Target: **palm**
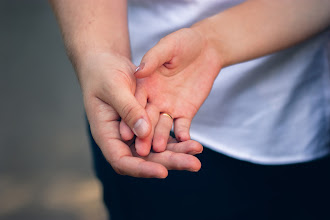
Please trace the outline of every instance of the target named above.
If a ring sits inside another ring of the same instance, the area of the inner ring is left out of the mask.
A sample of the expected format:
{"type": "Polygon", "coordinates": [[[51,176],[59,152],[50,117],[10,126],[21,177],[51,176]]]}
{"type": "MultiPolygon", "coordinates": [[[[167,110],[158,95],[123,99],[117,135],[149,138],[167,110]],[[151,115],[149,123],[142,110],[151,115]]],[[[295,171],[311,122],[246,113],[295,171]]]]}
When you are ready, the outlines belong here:
{"type": "Polygon", "coordinates": [[[169,139],[167,146],[167,150],[161,153],[151,152],[147,157],[141,157],[136,153],[134,140],[125,142],[121,139],[119,131],[119,116],[113,108],[100,100],[95,100],[93,104],[95,108],[95,111],[91,113],[94,120],[90,121],[91,129],[94,139],[99,146],[104,156],[116,171],[121,174],[139,177],[148,177],[165,178],[167,175],[167,170],[170,169],[198,171],[201,165],[198,159],[190,154],[200,153],[202,151],[202,147],[199,143],[192,141],[177,143],[173,138],[169,139]]]}
{"type": "MultiPolygon", "coordinates": [[[[182,29],[165,37],[143,57],[142,62],[145,63],[145,67],[136,73],[137,81],[137,87],[135,95],[141,104],[148,107],[153,106],[152,108],[159,113],[164,112],[170,114],[174,120],[174,132],[178,140],[185,141],[190,139],[189,130],[190,124],[193,118],[209,94],[215,79],[220,70],[220,61],[214,49],[207,47],[206,42],[200,34],[190,29],[182,29]]],[[[164,141],[167,137],[164,135],[158,135],[157,130],[161,130],[165,133],[166,129],[161,128],[164,124],[159,122],[150,136],[154,135],[153,140],[153,149],[160,152],[165,149],[164,141]]],[[[138,142],[138,148],[146,147],[150,143],[152,138],[138,142]]],[[[167,126],[167,132],[171,127],[167,126]]]]}
{"type": "Polygon", "coordinates": [[[167,176],[167,169],[180,169],[197,170],[201,167],[199,160],[193,156],[185,153],[196,153],[201,152],[202,146],[196,142],[177,143],[168,143],[169,150],[160,154],[152,153],[143,158],[137,156],[135,149],[135,141],[124,142],[121,137],[119,130],[120,122],[121,118],[118,111],[123,109],[129,104],[134,106],[139,105],[135,99],[134,94],[136,86],[136,80],[133,74],[135,66],[127,59],[119,56],[109,56],[105,54],[100,56],[88,65],[81,74],[86,74],[81,82],[83,89],[85,107],[91,130],[93,137],[107,160],[118,173],[138,177],[152,177],[163,178],[167,176]]]}
{"type": "MultiPolygon", "coordinates": [[[[148,103],[156,105],[160,112],[169,112],[173,118],[183,118],[192,119],[208,95],[212,87],[213,79],[210,73],[208,77],[205,73],[217,71],[214,66],[206,65],[206,61],[201,60],[205,57],[198,57],[197,59],[183,70],[179,72],[175,75],[167,76],[164,75],[158,70],[150,76],[142,79],[138,79],[137,84],[137,93],[141,92],[147,94],[148,103]]],[[[175,69],[171,70],[175,72],[175,69]]]]}

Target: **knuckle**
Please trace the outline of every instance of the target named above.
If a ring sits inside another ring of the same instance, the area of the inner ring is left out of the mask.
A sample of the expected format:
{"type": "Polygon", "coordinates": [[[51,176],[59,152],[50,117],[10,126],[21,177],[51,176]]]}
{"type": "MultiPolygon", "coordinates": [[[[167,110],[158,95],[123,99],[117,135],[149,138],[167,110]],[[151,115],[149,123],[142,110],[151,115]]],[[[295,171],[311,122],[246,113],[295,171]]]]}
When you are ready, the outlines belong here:
{"type": "Polygon", "coordinates": [[[178,131],[176,135],[177,140],[181,141],[179,142],[189,140],[189,134],[187,132],[179,131],[178,131]]]}
{"type": "Polygon", "coordinates": [[[132,125],[134,121],[135,118],[139,116],[138,114],[139,112],[140,106],[136,105],[134,105],[131,103],[126,103],[122,108],[122,118],[127,124],[128,125],[132,125]]]}

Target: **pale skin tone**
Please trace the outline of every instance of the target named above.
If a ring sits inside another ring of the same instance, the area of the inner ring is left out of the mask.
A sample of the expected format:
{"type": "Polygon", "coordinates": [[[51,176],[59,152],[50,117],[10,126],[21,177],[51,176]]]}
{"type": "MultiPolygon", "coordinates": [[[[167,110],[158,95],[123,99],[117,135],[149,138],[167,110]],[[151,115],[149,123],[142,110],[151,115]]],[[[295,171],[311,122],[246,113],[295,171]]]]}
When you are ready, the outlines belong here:
{"type": "Polygon", "coordinates": [[[143,57],[140,70],[134,74],[136,66],[131,64],[127,25],[126,2],[111,0],[52,0],[51,2],[60,25],[70,58],[73,62],[81,85],[85,106],[93,137],[108,161],[118,173],[131,176],[165,178],[169,169],[197,171],[201,165],[198,159],[192,155],[202,151],[202,146],[197,142],[190,140],[189,129],[191,121],[211,90],[214,81],[221,69],[230,65],[272,53],[296,44],[324,30],[329,26],[330,2],[326,0],[283,0],[279,1],[251,0],[197,23],[191,27],[177,31],[165,37],[143,57]],[[160,113],[165,112],[174,117],[174,130],[177,140],[168,139],[173,120],[160,113]],[[142,118],[145,126],[135,126],[140,124],[142,118]],[[137,139],[129,141],[135,134],[137,139]],[[153,151],[149,151],[153,145],[153,151]]]}
{"type": "Polygon", "coordinates": [[[138,136],[143,138],[151,132],[151,123],[156,124],[155,117],[149,117],[146,110],[138,103],[134,96],[136,85],[136,79],[133,74],[136,67],[131,63],[126,16],[126,1],[88,0],[56,0],[50,1],[57,17],[70,58],[75,68],[82,90],[86,113],[90,124],[92,134],[101,151],[117,173],[136,177],[159,178],[166,178],[169,169],[181,170],[198,171],[201,166],[200,161],[192,155],[202,152],[202,146],[194,140],[179,143],[169,138],[168,149],[161,153],[151,153],[143,157],[135,153],[134,142],[121,140],[119,129],[119,121],[121,117],[133,129],[136,122],[143,117],[147,122],[148,127],[137,132],[138,136]]]}

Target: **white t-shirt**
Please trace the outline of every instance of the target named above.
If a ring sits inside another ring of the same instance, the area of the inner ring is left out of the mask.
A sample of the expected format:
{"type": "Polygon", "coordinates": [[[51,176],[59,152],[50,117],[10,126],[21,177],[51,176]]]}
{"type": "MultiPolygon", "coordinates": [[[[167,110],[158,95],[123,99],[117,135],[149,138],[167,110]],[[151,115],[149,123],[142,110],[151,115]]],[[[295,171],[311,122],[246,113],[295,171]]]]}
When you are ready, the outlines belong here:
{"type": "MultiPolygon", "coordinates": [[[[261,164],[287,164],[307,161],[322,157],[330,153],[330,81],[329,60],[327,56],[327,42],[329,42],[329,30],[303,43],[277,53],[222,69],[214,84],[211,93],[194,118],[191,128],[191,135],[193,139],[214,150],[235,158],[261,164]]],[[[242,2],[243,1],[224,0],[130,0],[128,9],[129,15],[129,25],[133,62],[138,65],[143,55],[163,37],[172,32],[181,28],[187,27],[204,18],[213,15],[242,2]]]]}

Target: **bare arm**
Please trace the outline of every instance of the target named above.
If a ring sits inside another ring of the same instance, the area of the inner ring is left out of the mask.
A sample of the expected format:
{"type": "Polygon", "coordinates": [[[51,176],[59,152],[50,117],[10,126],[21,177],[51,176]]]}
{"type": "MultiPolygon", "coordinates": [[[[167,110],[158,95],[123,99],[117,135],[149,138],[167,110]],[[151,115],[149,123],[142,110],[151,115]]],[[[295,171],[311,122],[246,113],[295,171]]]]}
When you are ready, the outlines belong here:
{"type": "Polygon", "coordinates": [[[130,51],[127,22],[127,6],[125,0],[50,0],[58,21],[70,59],[74,65],[83,93],[84,104],[93,137],[107,160],[117,173],[139,177],[149,177],[166,178],[168,169],[183,169],[195,171],[199,170],[200,166],[199,159],[187,153],[195,154],[201,152],[202,146],[198,143],[193,141],[182,143],[178,143],[174,140],[169,139],[167,146],[168,150],[158,154],[152,153],[145,157],[141,157],[136,153],[133,140],[124,143],[119,132],[119,123],[121,119],[125,121],[138,137],[143,137],[149,134],[151,129],[150,120],[146,111],[137,101],[134,96],[136,85],[136,80],[133,74],[136,67],[130,60],[130,51]]]}
{"type": "Polygon", "coordinates": [[[276,1],[264,0],[250,0],[228,10],[206,19],[192,26],[205,35],[209,42],[217,51],[223,61],[222,67],[248,60],[275,52],[292,46],[322,31],[328,27],[330,23],[330,1],[326,0],[280,0],[276,1]]]}
{"type": "MultiPolygon", "coordinates": [[[[143,97],[142,104],[148,100],[149,105],[154,105],[158,112],[167,112],[175,119],[174,130],[176,137],[181,140],[186,140],[190,138],[189,133],[190,123],[211,90],[213,83],[221,68],[269,54],[292,46],[326,29],[330,22],[330,0],[250,0],[196,23],[190,28],[181,29],[164,37],[151,49],[146,53],[141,62],[141,69],[134,75],[142,80],[138,80],[138,88],[136,96],[143,97]]],[[[165,137],[153,137],[154,151],[165,149],[165,137]],[[156,141],[160,138],[164,140],[156,141]]],[[[156,130],[161,128],[157,125],[156,130]]]]}
{"type": "Polygon", "coordinates": [[[127,4],[125,0],[118,1],[114,0],[48,0],[52,6],[58,21],[69,56],[74,62],[85,63],[82,61],[88,54],[106,51],[120,54],[128,58],[130,57],[130,48],[128,35],[127,14],[127,4]]]}
{"type": "Polygon", "coordinates": [[[50,0],[59,24],[67,50],[69,56],[75,68],[83,93],[86,112],[91,125],[95,114],[95,107],[90,103],[97,99],[111,106],[128,124],[130,128],[135,130],[136,135],[142,137],[146,136],[150,131],[150,123],[146,112],[137,102],[134,97],[135,85],[136,83],[133,74],[135,67],[130,60],[130,49],[128,33],[127,16],[127,4],[125,0],[118,1],[116,0],[50,0]],[[140,127],[136,125],[139,120],[144,122],[138,124],[140,127]]]}

